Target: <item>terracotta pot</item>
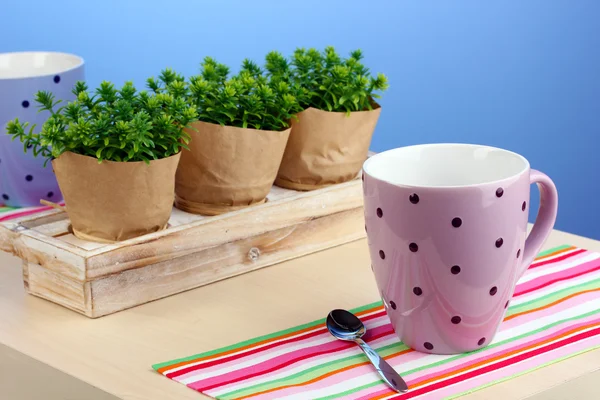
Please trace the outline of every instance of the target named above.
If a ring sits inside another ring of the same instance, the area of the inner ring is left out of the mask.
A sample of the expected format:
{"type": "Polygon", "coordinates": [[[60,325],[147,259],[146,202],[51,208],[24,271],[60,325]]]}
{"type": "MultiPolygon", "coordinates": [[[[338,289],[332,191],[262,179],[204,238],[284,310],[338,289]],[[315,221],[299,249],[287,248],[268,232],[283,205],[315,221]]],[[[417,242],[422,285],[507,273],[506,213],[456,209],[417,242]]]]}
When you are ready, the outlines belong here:
{"type": "Polygon", "coordinates": [[[275,184],[281,187],[297,190],[312,190],[348,181],[356,178],[363,164],[367,157],[372,136],[381,111],[380,105],[374,104],[374,110],[353,112],[349,116],[344,112],[331,112],[310,108],[303,111],[297,115],[298,119],[292,119],[292,131],[282,161],[275,184]]]}
{"type": "Polygon", "coordinates": [[[120,162],[104,161],[100,164],[96,158],[66,152],[52,162],[57,179],[65,200],[67,212],[71,221],[73,233],[78,237],[84,240],[102,242],[117,242],[159,231],[166,228],[173,206],[175,173],[181,154],[162,159],[150,161],[149,165],[143,162],[120,162]]]}
{"type": "Polygon", "coordinates": [[[176,176],[176,207],[187,212],[206,215],[216,215],[265,202],[276,176],[291,129],[280,131],[259,130],[226,126],[198,121],[192,124],[188,131],[192,139],[189,145],[190,151],[184,151],[176,176]]]}

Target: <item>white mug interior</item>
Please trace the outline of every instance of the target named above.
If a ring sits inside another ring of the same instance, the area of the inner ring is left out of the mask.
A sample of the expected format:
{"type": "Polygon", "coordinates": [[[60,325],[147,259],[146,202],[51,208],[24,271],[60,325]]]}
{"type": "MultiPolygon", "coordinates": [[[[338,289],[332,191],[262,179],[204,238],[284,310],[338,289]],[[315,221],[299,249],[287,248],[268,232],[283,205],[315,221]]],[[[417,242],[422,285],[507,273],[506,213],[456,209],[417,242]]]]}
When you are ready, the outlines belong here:
{"type": "Polygon", "coordinates": [[[427,144],[403,147],[390,150],[372,156],[364,164],[363,169],[365,173],[377,179],[399,186],[439,187],[455,187],[479,185],[499,181],[520,175],[529,169],[529,163],[523,156],[507,150],[483,145],[466,144],[442,143],[440,144],[427,144]]]}
{"type": "Polygon", "coordinates": [[[15,52],[13,53],[0,53],[0,80],[5,79],[20,79],[60,74],[79,67],[83,64],[83,59],[73,54],[54,52],[15,52]]]}

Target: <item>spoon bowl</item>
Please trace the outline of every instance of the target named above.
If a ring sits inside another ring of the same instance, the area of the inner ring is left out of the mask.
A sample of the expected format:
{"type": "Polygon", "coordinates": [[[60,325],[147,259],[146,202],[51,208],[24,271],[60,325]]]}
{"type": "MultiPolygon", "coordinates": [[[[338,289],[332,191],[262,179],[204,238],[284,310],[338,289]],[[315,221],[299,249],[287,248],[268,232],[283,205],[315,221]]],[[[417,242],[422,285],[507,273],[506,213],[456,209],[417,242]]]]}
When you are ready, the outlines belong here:
{"type": "Polygon", "coordinates": [[[352,341],[359,345],[361,349],[386,383],[393,389],[398,392],[406,392],[408,388],[407,384],[399,374],[365,342],[362,339],[366,332],[366,328],[360,319],[348,311],[340,309],[337,309],[330,312],[326,319],[326,325],[328,330],[335,338],[345,341],[352,341]]]}
{"type": "Polygon", "coordinates": [[[327,318],[326,324],[329,331],[332,335],[338,339],[348,341],[354,341],[363,337],[366,332],[366,328],[360,319],[353,314],[345,310],[336,309],[330,312],[327,318]]]}

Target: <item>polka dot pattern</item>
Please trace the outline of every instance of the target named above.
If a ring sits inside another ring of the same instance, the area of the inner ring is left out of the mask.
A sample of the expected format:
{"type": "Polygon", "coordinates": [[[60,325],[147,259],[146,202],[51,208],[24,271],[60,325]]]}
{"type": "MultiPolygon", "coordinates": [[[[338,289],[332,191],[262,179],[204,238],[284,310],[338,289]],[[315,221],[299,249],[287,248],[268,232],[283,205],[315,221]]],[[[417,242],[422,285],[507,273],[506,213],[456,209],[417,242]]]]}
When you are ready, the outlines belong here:
{"type": "MultiPolygon", "coordinates": [[[[467,222],[467,230],[469,227],[469,220],[472,214],[463,214],[464,220],[460,217],[456,216],[450,220],[452,227],[457,228],[461,228],[464,222],[467,222]]],[[[418,205],[421,199],[417,193],[410,193],[408,197],[409,204],[418,205]]],[[[505,191],[504,187],[497,187],[493,193],[497,199],[503,198],[505,191]]],[[[449,318],[452,325],[458,325],[462,323],[462,317],[459,315],[454,315],[449,318]]],[[[420,250],[417,242],[409,242],[408,248],[411,253],[416,253],[420,250]]],[[[462,271],[461,266],[457,265],[452,265],[450,269],[451,275],[459,275],[462,271]]],[[[418,297],[422,296],[424,292],[422,288],[415,285],[412,289],[413,294],[418,297]]],[[[503,237],[497,237],[494,244],[499,249],[504,245],[504,241],[503,237]]],[[[492,286],[488,292],[490,296],[495,296],[498,292],[498,286],[492,286]]],[[[376,207],[376,214],[378,218],[384,218],[384,213],[381,207],[376,207]]],[[[430,342],[423,342],[423,347],[430,351],[434,349],[434,345],[430,342]]],[[[486,342],[486,337],[481,337],[477,342],[477,346],[483,346],[486,342]]],[[[395,301],[389,301],[387,304],[391,309],[396,310],[397,307],[395,301]]],[[[380,259],[385,260],[385,254],[383,250],[378,251],[380,259]]],[[[520,258],[522,249],[518,248],[516,252],[516,259],[520,258]]],[[[525,211],[528,205],[525,200],[520,207],[525,211]]],[[[507,309],[510,301],[507,299],[503,308],[507,309]]],[[[364,173],[361,178],[364,180],[364,173]]],[[[365,231],[368,229],[365,224],[365,231]]],[[[501,287],[503,282],[499,282],[501,287]]],[[[426,292],[429,289],[425,287],[426,292]]],[[[460,262],[460,258],[456,261],[460,262]]],[[[373,265],[370,266],[373,270],[373,265]]]]}
{"type": "MultiPolygon", "coordinates": [[[[39,200],[61,201],[62,197],[50,164],[44,166],[44,157],[34,157],[31,150],[38,145],[20,143],[18,140],[13,141],[1,139],[0,159],[3,161],[0,165],[0,204],[12,207],[40,207],[39,200]]],[[[46,113],[38,113],[38,109],[34,94],[40,90],[50,91],[63,105],[77,98],[71,91],[74,82],[85,80],[83,68],[78,66],[67,71],[58,71],[36,79],[31,79],[24,83],[16,85],[12,98],[6,98],[9,103],[0,105],[0,120],[4,117],[8,120],[18,116],[20,120],[27,121],[39,128],[47,117],[46,113]]],[[[24,60],[31,60],[34,55],[28,55],[24,60]]],[[[0,137],[2,134],[2,125],[0,121],[0,137]]]]}
{"type": "MultiPolygon", "coordinates": [[[[25,176],[25,181],[30,182],[32,182],[34,179],[33,175],[28,174],[28,175],[25,176]]],[[[52,191],[50,191],[46,193],[46,198],[50,199],[54,197],[54,192],[52,191]]],[[[10,196],[9,195],[5,193],[6,194],[2,194],[1,197],[4,201],[8,201],[10,200],[10,196]]],[[[28,146],[28,148],[30,147],[32,146],[28,146]]],[[[1,164],[1,159],[0,162],[1,164]]]]}
{"type": "MultiPolygon", "coordinates": [[[[11,200],[11,196],[7,193],[3,193],[0,197],[2,200],[7,202],[11,200]]],[[[34,181],[34,177],[32,174],[29,174],[25,175],[24,180],[29,183],[33,182],[34,181]]],[[[47,191],[45,197],[48,199],[52,199],[55,195],[54,191],[47,191]]],[[[27,149],[30,149],[34,146],[30,144],[26,145],[27,149]]],[[[0,163],[1,165],[1,161],[0,159],[0,163]]],[[[42,195],[37,195],[40,196],[42,195]]]]}

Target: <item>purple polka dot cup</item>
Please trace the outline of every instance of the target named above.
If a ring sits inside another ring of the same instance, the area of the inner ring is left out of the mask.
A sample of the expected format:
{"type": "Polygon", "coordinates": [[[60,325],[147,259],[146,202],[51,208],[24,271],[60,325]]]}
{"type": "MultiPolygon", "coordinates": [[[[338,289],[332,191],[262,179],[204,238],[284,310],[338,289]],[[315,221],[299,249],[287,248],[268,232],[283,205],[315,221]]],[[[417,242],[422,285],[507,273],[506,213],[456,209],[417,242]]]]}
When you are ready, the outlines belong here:
{"type": "Polygon", "coordinates": [[[439,354],[454,354],[477,350],[487,345],[493,340],[506,311],[518,279],[524,274],[553,228],[556,217],[558,200],[555,185],[546,175],[530,168],[529,162],[524,157],[509,151],[480,145],[458,144],[428,144],[395,149],[378,154],[368,159],[363,166],[365,221],[373,271],[386,311],[399,338],[408,346],[418,351],[439,354]],[[531,183],[540,186],[541,206],[531,233],[527,236],[528,209],[531,183]]]}
{"type": "Polygon", "coordinates": [[[58,202],[62,197],[50,163],[44,168],[44,158],[34,158],[31,150],[25,152],[23,144],[7,135],[5,128],[9,121],[17,118],[21,121],[36,125],[35,133],[39,131],[50,114],[47,112],[38,112],[35,95],[40,90],[53,92],[57,100],[63,100],[63,104],[76,98],[71,91],[77,81],[84,80],[84,62],[80,57],[69,54],[46,52],[19,52],[17,53],[0,53],[0,204],[17,207],[39,206],[42,199],[58,202]]]}

